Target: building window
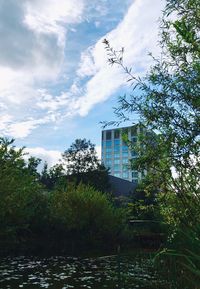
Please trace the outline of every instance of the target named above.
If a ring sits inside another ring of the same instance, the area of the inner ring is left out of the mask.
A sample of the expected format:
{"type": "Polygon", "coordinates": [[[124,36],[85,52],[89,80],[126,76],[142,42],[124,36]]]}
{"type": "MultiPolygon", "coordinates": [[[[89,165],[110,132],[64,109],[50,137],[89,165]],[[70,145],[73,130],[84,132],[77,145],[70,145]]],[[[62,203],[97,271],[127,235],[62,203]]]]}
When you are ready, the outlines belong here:
{"type": "Polygon", "coordinates": [[[114,164],[114,169],[115,171],[119,171],[120,169],[120,165],[118,164],[114,164]]]}
{"type": "Polygon", "coordinates": [[[119,154],[120,150],[120,148],[121,147],[118,146],[114,147],[114,152],[118,152],[119,154]]]}
{"type": "Polygon", "coordinates": [[[128,157],[128,152],[122,152],[122,156],[124,157],[128,157]]]}
{"type": "Polygon", "coordinates": [[[128,171],[129,167],[128,169],[128,165],[122,165],[122,170],[124,171],[128,171]]]}
{"type": "Polygon", "coordinates": [[[119,139],[120,137],[120,131],[119,130],[115,130],[114,133],[114,139],[119,139]]]}
{"type": "Polygon", "coordinates": [[[114,152],[114,158],[120,158],[120,152],[114,152]]]}
{"type": "Polygon", "coordinates": [[[112,148],[110,147],[106,147],[106,153],[109,152],[113,151],[112,150],[112,148]]]}
{"type": "Polygon", "coordinates": [[[112,145],[112,141],[110,140],[106,140],[106,147],[111,147],[112,145]]]}
{"type": "Polygon", "coordinates": [[[122,174],[123,178],[124,178],[128,179],[129,177],[129,173],[127,172],[123,172],[122,174]]]}
{"type": "Polygon", "coordinates": [[[111,165],[112,162],[111,159],[106,159],[105,163],[106,167],[107,165],[111,165]]]}
{"type": "Polygon", "coordinates": [[[129,160],[128,162],[128,158],[124,158],[123,160],[122,158],[122,163],[124,164],[128,164],[129,160]]]}
{"type": "Polygon", "coordinates": [[[110,158],[112,154],[111,149],[110,151],[106,151],[105,156],[106,158],[110,158]]]}
{"type": "Polygon", "coordinates": [[[106,131],[106,140],[111,140],[111,131],[106,131]]]}
{"type": "Polygon", "coordinates": [[[120,159],[114,159],[114,164],[120,164],[120,159]]]}
{"type": "Polygon", "coordinates": [[[118,172],[114,172],[114,176],[116,177],[120,177],[120,173],[118,172]]]}
{"type": "Polygon", "coordinates": [[[137,179],[138,177],[138,172],[137,171],[133,171],[132,173],[132,177],[133,179],[137,179]]]}
{"type": "Polygon", "coordinates": [[[119,146],[120,144],[120,140],[119,139],[115,139],[114,142],[114,146],[119,146]]]}
{"type": "Polygon", "coordinates": [[[128,146],[124,145],[122,147],[122,151],[124,152],[128,152],[128,146]]]}
{"type": "Polygon", "coordinates": [[[137,126],[135,126],[131,128],[131,136],[137,135],[137,126]]]}

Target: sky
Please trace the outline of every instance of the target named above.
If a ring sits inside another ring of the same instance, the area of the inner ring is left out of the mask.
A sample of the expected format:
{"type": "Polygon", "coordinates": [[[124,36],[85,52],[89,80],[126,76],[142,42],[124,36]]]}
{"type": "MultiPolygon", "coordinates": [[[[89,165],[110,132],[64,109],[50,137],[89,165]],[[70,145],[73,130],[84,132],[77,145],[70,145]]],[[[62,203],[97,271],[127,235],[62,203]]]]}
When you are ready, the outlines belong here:
{"type": "Polygon", "coordinates": [[[0,0],[0,136],[14,138],[16,147],[25,146],[27,152],[48,162],[50,166],[58,162],[62,153],[78,138],[90,139],[96,146],[99,156],[100,152],[102,121],[114,120],[113,107],[117,106],[118,97],[130,90],[128,86],[126,76],[118,66],[109,66],[105,48],[102,42],[105,37],[116,50],[124,47],[124,61],[127,66],[132,68],[132,72],[136,75],[141,75],[145,73],[153,62],[147,53],[152,52],[155,57],[159,54],[158,37],[159,18],[161,15],[166,0],[43,0],[0,0]]]}

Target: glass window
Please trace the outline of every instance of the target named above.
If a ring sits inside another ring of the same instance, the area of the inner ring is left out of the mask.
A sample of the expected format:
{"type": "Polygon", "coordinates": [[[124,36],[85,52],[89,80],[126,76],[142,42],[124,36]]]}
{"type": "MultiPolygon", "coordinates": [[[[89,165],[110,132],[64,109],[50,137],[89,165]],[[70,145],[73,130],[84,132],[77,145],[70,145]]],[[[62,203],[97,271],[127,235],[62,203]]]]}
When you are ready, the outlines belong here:
{"type": "Polygon", "coordinates": [[[114,175],[116,177],[120,177],[120,173],[119,172],[115,172],[114,175]]]}
{"type": "Polygon", "coordinates": [[[120,150],[120,148],[121,147],[118,146],[114,147],[114,152],[118,152],[119,154],[120,150]]]}
{"type": "Polygon", "coordinates": [[[137,179],[138,177],[138,172],[137,171],[133,171],[132,173],[132,177],[133,179],[137,179]]]}
{"type": "Polygon", "coordinates": [[[123,165],[122,168],[123,171],[128,171],[128,165],[123,165]]]}
{"type": "Polygon", "coordinates": [[[106,151],[105,155],[107,159],[108,158],[111,157],[112,152],[110,151],[106,151]]]}
{"type": "Polygon", "coordinates": [[[119,139],[115,139],[114,141],[114,145],[117,146],[121,145],[120,144],[120,140],[119,139]]]}
{"type": "Polygon", "coordinates": [[[124,145],[122,147],[122,151],[124,152],[128,152],[128,146],[124,145]]]}
{"type": "Polygon", "coordinates": [[[111,131],[106,131],[106,140],[111,140],[111,131]]]}
{"type": "Polygon", "coordinates": [[[123,172],[122,174],[123,178],[124,178],[128,179],[129,177],[129,173],[127,172],[123,172]]]}
{"type": "Polygon", "coordinates": [[[120,157],[120,153],[118,152],[114,152],[114,156],[115,158],[119,158],[120,157]]]}
{"type": "Polygon", "coordinates": [[[128,164],[128,158],[124,158],[123,160],[122,158],[122,163],[124,164],[128,164]]]}
{"type": "Polygon", "coordinates": [[[102,130],[102,142],[104,138],[104,132],[102,130]]]}
{"type": "Polygon", "coordinates": [[[119,130],[115,130],[114,133],[114,138],[117,139],[120,137],[120,131],[119,130]]]}
{"type": "Polygon", "coordinates": [[[120,170],[120,165],[118,164],[114,164],[114,170],[116,171],[120,170]]]}
{"type": "Polygon", "coordinates": [[[111,159],[106,159],[105,164],[107,165],[111,165],[112,162],[111,159]]]}
{"type": "Polygon", "coordinates": [[[120,159],[114,159],[114,164],[120,164],[120,159]]]}
{"type": "Polygon", "coordinates": [[[112,150],[112,148],[110,147],[106,147],[106,152],[111,152],[112,150]]]}
{"type": "Polygon", "coordinates": [[[112,145],[112,141],[110,140],[106,140],[106,147],[111,147],[112,145]]]}
{"type": "Polygon", "coordinates": [[[128,152],[122,152],[122,156],[124,157],[128,157],[128,152]]]}

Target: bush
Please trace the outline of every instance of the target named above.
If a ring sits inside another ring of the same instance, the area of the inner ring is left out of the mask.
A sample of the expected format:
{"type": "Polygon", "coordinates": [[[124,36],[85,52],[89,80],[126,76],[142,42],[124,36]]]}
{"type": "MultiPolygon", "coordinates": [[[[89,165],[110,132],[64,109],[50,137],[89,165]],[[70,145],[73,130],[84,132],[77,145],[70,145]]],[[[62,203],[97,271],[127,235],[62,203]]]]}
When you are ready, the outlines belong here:
{"type": "Polygon", "coordinates": [[[88,241],[93,243],[99,241],[103,243],[106,240],[110,242],[115,241],[118,237],[123,224],[122,211],[113,207],[107,196],[95,190],[93,187],[81,184],[77,186],[70,184],[66,191],[57,191],[51,194],[50,203],[51,218],[55,228],[64,235],[74,239],[74,241],[80,240],[84,243],[88,241]]]}

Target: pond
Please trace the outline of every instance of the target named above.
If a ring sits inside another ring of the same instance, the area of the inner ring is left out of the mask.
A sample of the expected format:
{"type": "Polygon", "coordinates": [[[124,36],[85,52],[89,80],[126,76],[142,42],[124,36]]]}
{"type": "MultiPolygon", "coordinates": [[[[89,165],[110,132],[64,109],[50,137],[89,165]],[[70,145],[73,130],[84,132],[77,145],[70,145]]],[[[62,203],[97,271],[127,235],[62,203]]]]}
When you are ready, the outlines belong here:
{"type": "Polygon", "coordinates": [[[25,288],[30,289],[41,288],[58,289],[65,289],[70,288],[79,289],[83,288],[87,289],[101,289],[105,288],[112,289],[116,288],[125,289],[164,289],[169,288],[166,283],[160,278],[158,273],[153,268],[151,258],[145,256],[143,257],[134,255],[136,256],[109,256],[94,258],[86,258],[64,257],[61,256],[44,258],[38,257],[18,257],[12,258],[10,257],[1,259],[0,270],[0,289],[7,289],[25,288]]]}

